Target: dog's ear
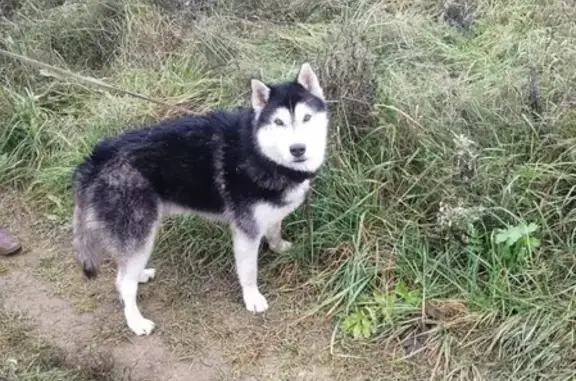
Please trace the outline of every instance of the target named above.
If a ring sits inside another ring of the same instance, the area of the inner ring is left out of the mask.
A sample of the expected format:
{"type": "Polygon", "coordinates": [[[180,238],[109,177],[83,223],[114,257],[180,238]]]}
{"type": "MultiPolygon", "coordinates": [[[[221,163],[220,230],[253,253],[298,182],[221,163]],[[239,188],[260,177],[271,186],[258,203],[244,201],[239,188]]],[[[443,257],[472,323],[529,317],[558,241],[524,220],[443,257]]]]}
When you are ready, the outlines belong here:
{"type": "Polygon", "coordinates": [[[318,77],[312,69],[309,63],[304,63],[301,67],[298,76],[297,82],[301,85],[307,90],[314,95],[324,100],[324,94],[319,82],[318,77]]]}
{"type": "Polygon", "coordinates": [[[260,81],[256,79],[251,79],[251,90],[252,88],[251,101],[252,106],[257,112],[261,111],[269,100],[270,93],[270,89],[267,85],[260,81]]]}

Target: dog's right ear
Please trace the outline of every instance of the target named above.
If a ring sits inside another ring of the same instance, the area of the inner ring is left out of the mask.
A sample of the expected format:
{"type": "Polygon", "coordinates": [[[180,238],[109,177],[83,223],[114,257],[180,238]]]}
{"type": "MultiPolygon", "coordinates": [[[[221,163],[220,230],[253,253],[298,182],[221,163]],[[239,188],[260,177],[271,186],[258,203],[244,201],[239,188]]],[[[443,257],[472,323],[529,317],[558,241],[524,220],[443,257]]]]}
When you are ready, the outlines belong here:
{"type": "Polygon", "coordinates": [[[256,79],[251,79],[251,87],[252,91],[251,98],[251,104],[255,111],[260,112],[265,106],[269,99],[270,93],[270,89],[267,85],[260,81],[256,79]]]}

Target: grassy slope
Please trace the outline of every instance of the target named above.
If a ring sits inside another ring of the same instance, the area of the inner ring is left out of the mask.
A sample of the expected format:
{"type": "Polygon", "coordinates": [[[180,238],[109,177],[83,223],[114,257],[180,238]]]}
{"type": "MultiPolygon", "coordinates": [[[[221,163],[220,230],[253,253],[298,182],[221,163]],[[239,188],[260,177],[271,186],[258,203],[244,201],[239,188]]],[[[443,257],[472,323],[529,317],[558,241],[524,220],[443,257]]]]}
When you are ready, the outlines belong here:
{"type": "MultiPolygon", "coordinates": [[[[330,163],[316,184],[314,256],[307,250],[303,210],[290,218],[287,232],[298,243],[294,251],[267,264],[262,277],[273,279],[292,263],[297,265],[299,281],[305,280],[318,296],[318,305],[333,314],[342,348],[358,347],[346,334],[364,335],[369,341],[393,343],[426,332],[425,351],[434,370],[454,379],[480,377],[521,379],[575,377],[575,370],[565,366],[574,360],[575,220],[574,109],[576,10],[562,0],[480,1],[474,13],[453,7],[447,12],[440,1],[241,1],[191,2],[199,8],[190,12],[180,2],[131,0],[120,6],[117,2],[35,0],[9,3],[2,12],[10,18],[0,24],[0,45],[7,49],[103,79],[118,86],[196,110],[246,104],[249,77],[255,76],[270,80],[288,79],[303,60],[311,60],[318,67],[333,104],[333,127],[330,163]],[[509,248],[495,242],[498,230],[525,224],[535,223],[539,229],[509,248]],[[474,22],[471,27],[459,27],[462,11],[474,22]],[[443,21],[446,13],[456,22],[443,21]]],[[[33,205],[66,222],[72,209],[68,181],[71,169],[100,137],[118,132],[133,124],[165,117],[171,112],[124,96],[100,92],[42,75],[26,65],[0,58],[0,185],[24,189],[33,205]]],[[[158,259],[179,264],[173,279],[181,279],[191,268],[230,266],[228,235],[221,229],[189,219],[173,221],[161,237],[158,259]],[[202,242],[193,239],[202,233],[202,242]]]]}

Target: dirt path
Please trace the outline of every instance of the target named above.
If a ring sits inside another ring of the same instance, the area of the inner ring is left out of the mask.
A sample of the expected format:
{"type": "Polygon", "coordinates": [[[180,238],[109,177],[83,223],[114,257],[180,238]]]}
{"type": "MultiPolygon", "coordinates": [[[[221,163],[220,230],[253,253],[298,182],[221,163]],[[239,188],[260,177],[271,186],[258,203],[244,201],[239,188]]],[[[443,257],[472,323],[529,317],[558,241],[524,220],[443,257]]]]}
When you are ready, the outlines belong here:
{"type": "MultiPolygon", "coordinates": [[[[38,335],[44,339],[69,353],[77,354],[85,351],[92,346],[99,343],[94,339],[94,334],[98,332],[98,322],[94,315],[106,313],[107,306],[103,307],[94,313],[78,313],[65,301],[54,296],[50,290],[50,286],[40,279],[23,271],[16,271],[6,276],[0,278],[0,287],[3,291],[4,307],[7,311],[23,312],[37,323],[38,335]]],[[[200,359],[193,363],[178,361],[168,348],[157,335],[148,338],[134,337],[132,342],[124,343],[111,348],[99,348],[100,351],[111,350],[115,365],[119,371],[130,370],[131,375],[134,380],[155,380],[168,381],[189,380],[192,373],[195,380],[202,381],[213,380],[219,373],[218,364],[208,365],[212,359],[205,362],[200,359]]]]}
{"type": "Polygon", "coordinates": [[[130,337],[129,341],[122,342],[117,345],[109,344],[103,346],[97,335],[101,330],[103,321],[115,314],[122,314],[118,304],[113,302],[103,303],[93,312],[78,312],[70,302],[55,295],[54,285],[44,279],[38,272],[44,259],[59,255],[58,248],[54,249],[30,239],[31,235],[26,232],[22,226],[10,226],[14,232],[24,239],[26,250],[25,254],[10,259],[13,270],[9,270],[4,276],[0,276],[0,298],[3,302],[3,307],[6,311],[23,313],[35,322],[38,336],[71,354],[83,353],[89,355],[90,349],[97,347],[99,352],[111,352],[117,370],[122,373],[129,372],[132,380],[149,380],[170,381],[189,380],[192,374],[197,381],[208,381],[216,379],[223,371],[222,359],[212,356],[203,357],[199,355],[194,361],[179,361],[169,348],[157,334],[147,337],[130,337]]]}
{"type": "Polygon", "coordinates": [[[113,288],[113,269],[105,268],[101,277],[92,282],[86,281],[72,258],[69,229],[65,227],[46,227],[47,220],[24,210],[7,209],[7,205],[14,205],[13,200],[4,198],[0,203],[0,209],[13,211],[0,217],[0,225],[8,227],[23,240],[25,251],[18,256],[2,260],[0,275],[0,299],[4,311],[23,313],[34,321],[34,333],[72,356],[91,356],[95,352],[112,354],[117,374],[129,373],[131,381],[172,381],[184,380],[207,381],[282,380],[328,380],[345,379],[341,369],[334,367],[328,355],[330,326],[321,321],[295,327],[292,323],[297,316],[290,308],[280,306],[266,318],[252,316],[244,311],[233,287],[228,284],[229,279],[218,277],[198,281],[193,295],[184,299],[175,299],[168,297],[173,288],[169,280],[153,282],[141,288],[140,298],[143,310],[159,327],[151,337],[137,337],[131,334],[124,323],[122,311],[113,288]]]}

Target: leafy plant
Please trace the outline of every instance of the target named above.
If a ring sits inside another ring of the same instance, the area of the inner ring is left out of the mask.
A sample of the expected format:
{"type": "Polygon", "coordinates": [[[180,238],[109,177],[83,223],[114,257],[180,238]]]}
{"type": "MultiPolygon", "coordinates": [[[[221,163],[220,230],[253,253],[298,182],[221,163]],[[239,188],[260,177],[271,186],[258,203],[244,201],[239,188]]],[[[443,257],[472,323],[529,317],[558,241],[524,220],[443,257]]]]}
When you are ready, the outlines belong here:
{"type": "Polygon", "coordinates": [[[374,333],[376,327],[377,319],[375,315],[375,309],[364,307],[358,309],[347,317],[344,320],[341,327],[342,331],[350,335],[355,339],[363,338],[366,339],[370,338],[374,333]]]}
{"type": "Polygon", "coordinates": [[[405,321],[407,316],[411,315],[419,311],[418,307],[422,302],[420,294],[417,290],[410,290],[404,282],[400,281],[396,285],[394,291],[388,292],[375,291],[370,297],[365,297],[354,311],[345,317],[341,325],[341,330],[345,335],[349,335],[356,339],[363,338],[367,339],[388,328],[392,328],[397,325],[399,321],[405,321]]]}
{"type": "Polygon", "coordinates": [[[529,224],[521,224],[505,229],[499,229],[495,231],[493,240],[496,246],[497,250],[506,266],[512,269],[517,270],[524,267],[531,261],[534,251],[539,248],[541,243],[539,239],[532,235],[538,231],[539,226],[533,222],[529,224]]]}

